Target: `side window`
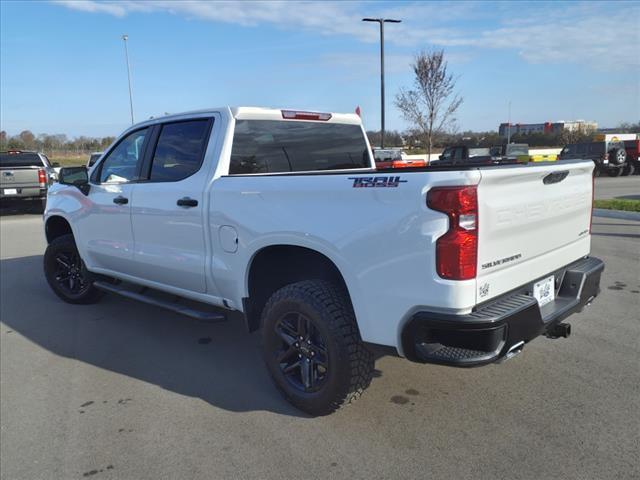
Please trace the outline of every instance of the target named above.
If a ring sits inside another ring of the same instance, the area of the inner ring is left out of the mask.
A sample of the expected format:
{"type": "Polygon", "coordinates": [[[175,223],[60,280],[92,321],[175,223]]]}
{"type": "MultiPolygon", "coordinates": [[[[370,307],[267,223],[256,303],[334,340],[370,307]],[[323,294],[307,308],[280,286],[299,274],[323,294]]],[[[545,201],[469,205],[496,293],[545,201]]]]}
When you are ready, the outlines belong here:
{"type": "Polygon", "coordinates": [[[445,149],[441,155],[442,159],[443,160],[447,160],[451,159],[453,153],[451,148],[445,148],[445,149]]]}
{"type": "Polygon", "coordinates": [[[136,177],[139,163],[142,159],[142,151],[144,143],[148,130],[147,128],[133,132],[123,139],[109,154],[100,165],[99,183],[126,183],[137,179],[136,177]]]}
{"type": "Polygon", "coordinates": [[[210,119],[199,119],[195,120],[164,124],[160,133],[152,161],[150,176],[150,181],[162,182],[183,180],[199,170],[205,153],[210,126],[210,119]]]}

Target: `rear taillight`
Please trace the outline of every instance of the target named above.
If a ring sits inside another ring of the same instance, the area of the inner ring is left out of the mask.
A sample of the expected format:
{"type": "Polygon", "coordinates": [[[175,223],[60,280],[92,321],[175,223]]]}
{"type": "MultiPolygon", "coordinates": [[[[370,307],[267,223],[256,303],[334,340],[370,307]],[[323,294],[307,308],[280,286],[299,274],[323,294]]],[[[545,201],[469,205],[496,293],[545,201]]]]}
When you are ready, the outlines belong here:
{"type": "Polygon", "coordinates": [[[38,168],[38,181],[40,185],[41,189],[42,188],[46,187],[47,181],[47,177],[45,169],[40,168],[39,170],[38,168]]]}
{"type": "Polygon", "coordinates": [[[436,241],[436,268],[440,277],[451,280],[466,280],[475,278],[477,270],[478,224],[477,186],[456,186],[454,187],[437,187],[430,190],[427,196],[427,204],[429,208],[446,214],[449,218],[449,230],[436,241]]]}

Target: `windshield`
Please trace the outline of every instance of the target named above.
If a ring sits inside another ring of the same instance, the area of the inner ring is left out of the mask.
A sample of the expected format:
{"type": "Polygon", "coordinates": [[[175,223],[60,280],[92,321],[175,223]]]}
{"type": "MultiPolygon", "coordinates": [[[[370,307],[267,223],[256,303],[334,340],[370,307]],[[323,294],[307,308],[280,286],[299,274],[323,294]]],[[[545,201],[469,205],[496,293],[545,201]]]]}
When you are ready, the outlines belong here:
{"type": "Polygon", "coordinates": [[[241,174],[313,171],[370,168],[370,158],[362,128],[358,125],[295,121],[259,120],[237,120],[236,124],[231,157],[230,174],[241,174]]]}

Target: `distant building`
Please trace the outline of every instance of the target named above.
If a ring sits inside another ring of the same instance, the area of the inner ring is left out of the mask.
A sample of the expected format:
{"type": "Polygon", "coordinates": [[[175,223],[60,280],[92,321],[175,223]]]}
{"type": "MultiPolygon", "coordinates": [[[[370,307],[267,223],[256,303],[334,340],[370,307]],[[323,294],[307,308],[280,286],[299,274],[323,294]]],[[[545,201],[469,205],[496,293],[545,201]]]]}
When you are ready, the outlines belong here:
{"type": "Polygon", "coordinates": [[[532,124],[521,124],[517,123],[513,124],[505,123],[500,124],[499,129],[499,135],[503,137],[507,137],[510,131],[511,136],[518,134],[524,135],[533,134],[550,134],[559,133],[565,130],[571,131],[586,130],[597,130],[597,123],[581,120],[575,121],[568,121],[548,122],[532,124]]]}

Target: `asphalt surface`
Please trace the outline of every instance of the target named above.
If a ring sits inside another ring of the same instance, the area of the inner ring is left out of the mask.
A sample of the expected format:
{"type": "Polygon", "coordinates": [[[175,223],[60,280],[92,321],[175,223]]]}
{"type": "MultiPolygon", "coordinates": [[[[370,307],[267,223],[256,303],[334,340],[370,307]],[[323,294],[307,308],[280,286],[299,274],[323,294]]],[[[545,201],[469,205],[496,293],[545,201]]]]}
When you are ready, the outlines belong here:
{"type": "Polygon", "coordinates": [[[593,254],[606,262],[601,295],[581,314],[571,317],[573,333],[570,339],[535,339],[519,356],[502,364],[467,370],[414,364],[396,357],[380,357],[371,387],[358,402],[331,416],[312,419],[289,406],[272,385],[262,364],[258,334],[247,335],[240,323],[206,324],[159,309],[109,295],[95,306],[74,306],[63,303],[50,291],[43,278],[41,255],[45,247],[39,215],[0,217],[0,478],[5,479],[242,479],[322,478],[581,479],[627,479],[640,477],[640,222],[594,218],[593,254]]]}
{"type": "Polygon", "coordinates": [[[596,190],[595,195],[596,199],[610,199],[614,198],[633,199],[640,199],[640,175],[613,178],[604,176],[596,179],[596,190]]]}

